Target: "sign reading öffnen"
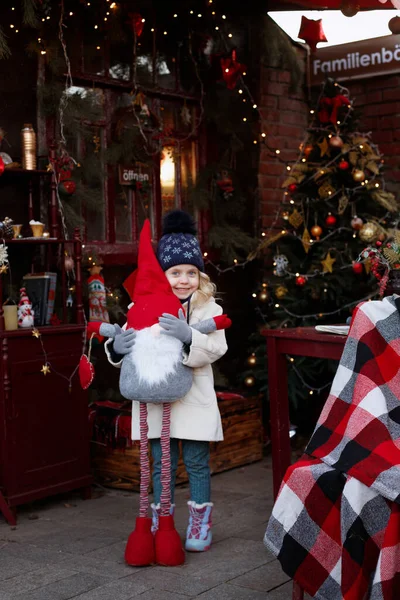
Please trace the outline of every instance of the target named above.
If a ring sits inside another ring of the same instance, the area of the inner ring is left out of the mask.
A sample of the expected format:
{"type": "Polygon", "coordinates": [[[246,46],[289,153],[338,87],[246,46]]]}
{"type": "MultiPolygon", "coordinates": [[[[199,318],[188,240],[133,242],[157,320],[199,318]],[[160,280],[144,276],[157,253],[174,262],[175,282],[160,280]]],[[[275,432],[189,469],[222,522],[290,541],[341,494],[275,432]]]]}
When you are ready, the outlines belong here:
{"type": "Polygon", "coordinates": [[[327,77],[331,77],[339,81],[382,75],[400,72],[400,35],[386,36],[318,49],[311,57],[311,85],[320,84],[327,77]]]}

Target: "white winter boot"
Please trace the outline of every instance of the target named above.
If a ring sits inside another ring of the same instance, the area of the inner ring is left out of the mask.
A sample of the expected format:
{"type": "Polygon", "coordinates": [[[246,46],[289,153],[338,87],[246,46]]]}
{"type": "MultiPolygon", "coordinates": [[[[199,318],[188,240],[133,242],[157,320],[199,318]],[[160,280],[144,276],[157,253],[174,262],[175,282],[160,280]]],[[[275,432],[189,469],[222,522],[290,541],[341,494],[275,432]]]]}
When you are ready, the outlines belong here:
{"type": "Polygon", "coordinates": [[[211,524],[212,526],[211,516],[213,505],[213,503],[196,504],[193,500],[188,502],[189,512],[189,524],[187,530],[185,548],[187,551],[200,552],[208,550],[211,545],[212,539],[211,524]]]}

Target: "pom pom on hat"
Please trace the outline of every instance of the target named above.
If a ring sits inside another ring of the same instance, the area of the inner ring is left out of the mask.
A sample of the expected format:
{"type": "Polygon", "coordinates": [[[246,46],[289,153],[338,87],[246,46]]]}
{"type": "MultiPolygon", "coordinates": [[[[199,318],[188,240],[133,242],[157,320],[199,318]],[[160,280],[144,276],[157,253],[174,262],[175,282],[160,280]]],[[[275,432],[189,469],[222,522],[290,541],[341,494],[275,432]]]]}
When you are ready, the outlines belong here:
{"type": "Polygon", "coordinates": [[[158,245],[157,252],[157,258],[163,270],[165,271],[174,266],[181,264],[187,264],[196,266],[200,271],[204,271],[204,263],[201,250],[196,235],[197,232],[194,220],[189,214],[181,210],[173,210],[165,215],[163,222],[163,233],[158,245]]]}
{"type": "Polygon", "coordinates": [[[187,233],[192,235],[196,235],[197,233],[195,222],[191,216],[187,213],[181,210],[173,210],[168,213],[164,216],[163,223],[163,228],[162,235],[173,233],[187,233]]]}

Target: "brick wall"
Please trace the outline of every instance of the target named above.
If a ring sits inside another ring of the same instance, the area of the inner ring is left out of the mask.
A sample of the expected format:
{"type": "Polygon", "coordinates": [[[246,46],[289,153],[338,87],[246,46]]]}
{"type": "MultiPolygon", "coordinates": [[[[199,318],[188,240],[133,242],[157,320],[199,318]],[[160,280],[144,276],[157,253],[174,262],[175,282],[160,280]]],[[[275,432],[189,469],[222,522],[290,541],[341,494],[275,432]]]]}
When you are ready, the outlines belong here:
{"type": "Polygon", "coordinates": [[[390,75],[392,76],[377,77],[348,83],[348,85],[355,107],[361,111],[360,131],[367,132],[371,131],[372,141],[378,144],[380,150],[384,155],[386,169],[384,173],[387,188],[397,194],[400,200],[400,79],[400,75],[390,75]]]}
{"type": "MultiPolygon", "coordinates": [[[[262,229],[268,228],[273,221],[278,207],[282,199],[282,182],[287,174],[285,163],[296,159],[299,151],[299,145],[303,140],[309,120],[309,106],[303,86],[296,94],[289,94],[290,75],[288,71],[272,68],[263,67],[261,74],[260,97],[259,105],[262,118],[261,128],[267,135],[266,139],[272,152],[262,145],[260,155],[259,173],[260,207],[260,225],[262,229]],[[278,161],[273,152],[277,147],[281,150],[280,158],[285,162],[278,161]]],[[[363,132],[371,132],[373,141],[378,144],[380,150],[384,155],[386,169],[384,174],[388,189],[396,193],[400,197],[400,74],[349,82],[350,97],[353,99],[355,108],[359,109],[361,118],[359,128],[363,132]]]]}
{"type": "Polygon", "coordinates": [[[264,229],[270,227],[282,198],[282,183],[287,174],[285,163],[296,159],[299,151],[299,145],[303,140],[309,117],[309,108],[302,88],[296,93],[290,94],[290,73],[284,70],[263,66],[261,74],[260,99],[259,103],[262,120],[261,125],[261,131],[267,134],[265,139],[271,151],[265,146],[261,146],[259,172],[260,210],[260,226],[264,229]],[[280,159],[285,162],[281,162],[274,153],[275,148],[280,150],[280,159]]]}

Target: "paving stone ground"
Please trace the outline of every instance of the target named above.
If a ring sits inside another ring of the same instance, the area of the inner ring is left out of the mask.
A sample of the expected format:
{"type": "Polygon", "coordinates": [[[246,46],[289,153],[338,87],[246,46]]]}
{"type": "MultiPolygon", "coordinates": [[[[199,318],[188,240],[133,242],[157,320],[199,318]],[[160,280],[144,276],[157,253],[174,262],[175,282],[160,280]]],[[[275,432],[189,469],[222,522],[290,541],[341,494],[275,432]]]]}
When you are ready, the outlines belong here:
{"type": "MultiPolygon", "coordinates": [[[[262,541],[267,521],[272,508],[272,477],[270,457],[259,462],[213,476],[212,485],[214,505],[213,522],[214,541],[211,550],[205,553],[187,554],[185,565],[174,568],[159,567],[131,568],[124,564],[124,547],[134,522],[138,505],[138,494],[118,491],[94,486],[92,499],[84,501],[76,492],[18,508],[18,527],[10,528],[0,516],[0,600],[131,600],[187,600],[197,598],[204,600],[291,600],[291,583],[271,554],[264,547],[262,541]]],[[[176,496],[175,524],[183,538],[187,522],[187,502],[189,495],[188,486],[178,486],[176,496]]]]}

